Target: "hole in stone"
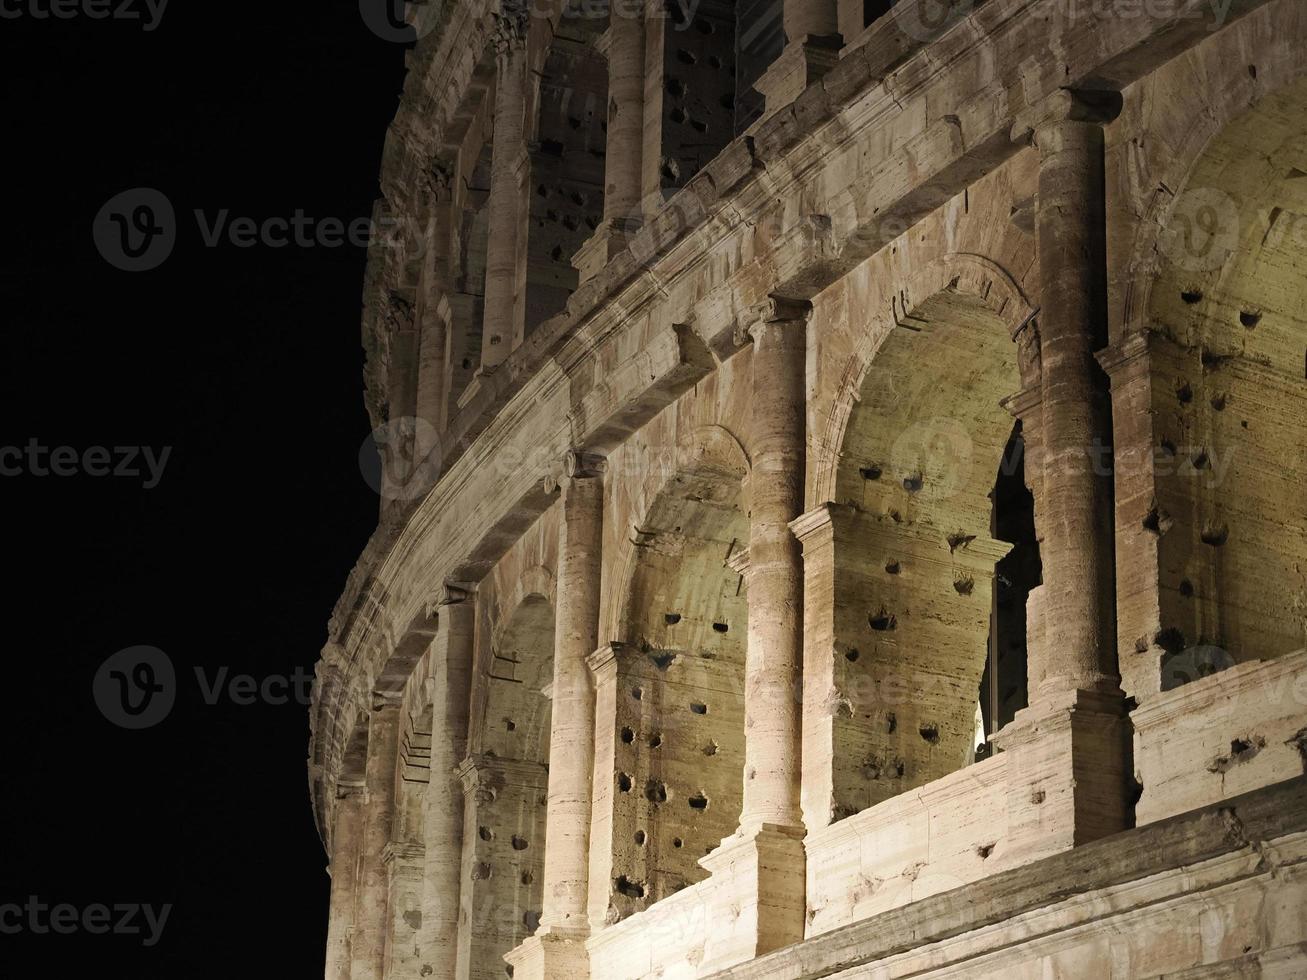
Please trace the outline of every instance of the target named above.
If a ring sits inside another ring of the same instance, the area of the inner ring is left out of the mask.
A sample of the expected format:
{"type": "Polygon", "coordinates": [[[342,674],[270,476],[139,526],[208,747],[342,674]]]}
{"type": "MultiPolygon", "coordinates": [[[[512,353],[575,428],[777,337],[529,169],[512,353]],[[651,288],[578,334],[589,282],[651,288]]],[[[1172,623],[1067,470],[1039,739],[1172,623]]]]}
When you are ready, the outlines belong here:
{"type": "Polygon", "coordinates": [[[630,792],[632,788],[632,780],[630,775],[619,772],[617,778],[617,784],[620,791],[624,793],[630,792]]]}
{"type": "Polygon", "coordinates": [[[678,182],[680,177],[679,170],[679,164],[675,161],[669,159],[663,163],[661,170],[661,174],[664,179],[670,182],[678,182]]]}
{"type": "Polygon", "coordinates": [[[888,712],[886,718],[886,732],[891,734],[895,732],[897,727],[897,718],[895,712],[888,712]]]}
{"type": "Polygon", "coordinates": [[[505,965],[505,973],[507,977],[512,978],[514,975],[514,967],[511,965],[505,965]]]}
{"type": "Polygon", "coordinates": [[[938,726],[932,723],[923,723],[919,728],[919,735],[925,741],[931,744],[938,744],[940,740],[940,735],[938,726]]]}
{"type": "Polygon", "coordinates": [[[645,795],[646,799],[653,803],[658,804],[666,802],[667,796],[666,785],[659,781],[650,779],[646,784],[645,795]]]}
{"type": "Polygon", "coordinates": [[[681,837],[674,837],[672,843],[674,848],[682,848],[684,843],[681,837]]]}
{"type": "Polygon", "coordinates": [[[996,842],[984,844],[977,847],[977,853],[982,859],[987,859],[993,852],[996,846],[996,842]]]}
{"type": "Polygon", "coordinates": [[[1203,292],[1196,290],[1186,290],[1181,293],[1181,298],[1183,302],[1189,305],[1193,305],[1199,303],[1203,298],[1203,292]]]}
{"type": "Polygon", "coordinates": [[[1210,401],[1211,406],[1213,410],[1219,412],[1225,409],[1227,402],[1227,396],[1224,392],[1214,396],[1210,401]]]}
{"type": "Polygon", "coordinates": [[[1207,469],[1210,462],[1208,453],[1205,449],[1201,449],[1191,458],[1191,463],[1196,470],[1207,469]]]}
{"type": "Polygon", "coordinates": [[[582,127],[582,120],[575,117],[569,117],[568,122],[571,129],[578,130],[582,127]]]}
{"type": "Polygon", "coordinates": [[[712,629],[718,633],[726,633],[729,629],[729,625],[723,622],[713,622],[712,629]]]}
{"type": "Polygon", "coordinates": [[[1223,546],[1227,542],[1229,535],[1228,526],[1223,523],[1209,523],[1204,525],[1200,537],[1203,543],[1215,547],[1223,546]]]}
{"type": "Polygon", "coordinates": [[[523,885],[529,885],[533,883],[534,878],[532,872],[528,870],[523,872],[521,875],[520,880],[523,885]]]}
{"type": "Polygon", "coordinates": [[[1187,597],[1192,597],[1194,593],[1194,589],[1192,583],[1187,579],[1183,579],[1179,584],[1179,591],[1182,596],[1187,597]]]}
{"type": "Polygon", "coordinates": [[[528,933],[534,933],[539,927],[541,916],[541,912],[537,910],[527,910],[523,916],[523,922],[527,929],[528,933]]]}
{"type": "Polygon", "coordinates": [[[694,53],[684,48],[677,49],[677,59],[680,63],[688,65],[695,65],[698,59],[694,53]]]}
{"type": "Polygon", "coordinates": [[[688,803],[691,808],[697,810],[702,811],[707,809],[709,804],[707,797],[700,793],[688,798],[688,803]]]}
{"type": "Polygon", "coordinates": [[[921,491],[923,484],[923,477],[919,474],[911,474],[902,481],[903,488],[910,493],[915,493],[921,491]]]}
{"type": "Polygon", "coordinates": [[[1154,635],[1153,642],[1169,654],[1177,654],[1186,648],[1186,641],[1183,633],[1175,627],[1159,629],[1154,635]]]}
{"type": "Polygon", "coordinates": [[[544,184],[538,186],[536,192],[539,197],[546,198],[548,195],[548,191],[544,184]]]}
{"type": "Polygon", "coordinates": [[[642,691],[641,687],[637,686],[631,689],[631,695],[633,699],[638,700],[642,700],[642,691]]]}
{"type": "Polygon", "coordinates": [[[719,745],[714,740],[710,740],[703,748],[703,754],[706,756],[715,756],[719,749],[719,745]]]}
{"type": "Polygon", "coordinates": [[[695,25],[700,34],[707,36],[712,36],[715,32],[716,28],[711,22],[700,19],[695,25]]]}
{"type": "Polygon", "coordinates": [[[715,55],[711,55],[708,60],[709,66],[714,69],[720,69],[723,63],[720,58],[715,55]]]}
{"type": "Polygon", "coordinates": [[[888,574],[893,575],[898,575],[901,571],[901,567],[899,562],[895,560],[891,560],[886,563],[884,571],[888,574]]]}
{"type": "Polygon", "coordinates": [[[1183,382],[1176,387],[1176,394],[1177,398],[1181,404],[1187,404],[1191,402],[1193,397],[1193,392],[1191,387],[1187,382],[1183,382]]]}
{"type": "Polygon", "coordinates": [[[551,258],[555,261],[561,260],[563,253],[562,245],[557,245],[550,251],[551,258]]]}
{"type": "Polygon", "coordinates": [[[1151,533],[1159,535],[1165,534],[1171,527],[1173,523],[1171,519],[1160,511],[1158,505],[1154,504],[1141,522],[1143,529],[1151,533]]]}
{"type": "Polygon", "coordinates": [[[719,103],[727,112],[734,112],[736,105],[736,101],[733,95],[729,92],[722,95],[719,99],[719,103]]]}
{"type": "Polygon", "coordinates": [[[706,715],[708,710],[707,705],[701,702],[691,702],[689,705],[689,710],[693,713],[700,715],[706,715]]]}
{"type": "Polygon", "coordinates": [[[570,231],[576,230],[578,226],[578,223],[575,217],[569,215],[564,217],[562,222],[565,228],[570,231]]]}
{"type": "Polygon", "coordinates": [[[492,866],[488,863],[484,862],[478,862],[474,864],[471,874],[472,880],[487,880],[491,878],[493,874],[492,866]]]}
{"type": "Polygon", "coordinates": [[[974,579],[970,577],[965,577],[954,581],[953,584],[956,592],[961,595],[971,595],[974,590],[974,579]]]}
{"type": "Polygon", "coordinates": [[[628,727],[622,727],[620,734],[621,740],[623,743],[630,744],[634,741],[635,735],[634,731],[628,727]]]}
{"type": "Polygon", "coordinates": [[[666,90],[668,94],[674,98],[680,99],[684,97],[686,93],[686,86],[681,80],[674,78],[669,78],[666,83],[666,90]]]}
{"type": "Polygon", "coordinates": [[[661,746],[662,742],[662,735],[655,733],[649,737],[648,743],[650,748],[657,748],[661,746]]]}
{"type": "Polygon", "coordinates": [[[637,845],[642,846],[646,843],[646,833],[642,830],[637,830],[634,835],[634,840],[637,845]]]}
{"type": "Polygon", "coordinates": [[[666,625],[674,625],[680,622],[682,617],[679,613],[666,613],[664,617],[666,625]]]}
{"type": "Polygon", "coordinates": [[[1040,805],[1046,800],[1046,793],[1041,789],[1034,789],[1031,794],[1031,803],[1035,805],[1040,805]]]}
{"type": "Polygon", "coordinates": [[[659,670],[665,671],[677,660],[677,654],[673,652],[664,651],[656,653],[648,653],[650,659],[659,670]]]}
{"type": "Polygon", "coordinates": [[[697,119],[692,118],[689,123],[692,129],[701,134],[707,133],[708,129],[707,123],[697,119]]]}
{"type": "Polygon", "coordinates": [[[587,204],[587,199],[585,195],[578,191],[574,191],[571,195],[572,202],[579,207],[583,207],[587,204]]]}
{"type": "Polygon", "coordinates": [[[1263,317],[1262,313],[1254,311],[1242,311],[1239,318],[1242,326],[1251,330],[1258,326],[1263,317]]]}
{"type": "Polygon", "coordinates": [[[507,731],[512,732],[516,730],[515,722],[511,719],[505,719],[505,727],[507,731]]]}
{"type": "Polygon", "coordinates": [[[846,660],[851,663],[856,662],[859,658],[860,654],[857,649],[850,649],[845,654],[846,660]]]}
{"type": "Polygon", "coordinates": [[[951,553],[955,552],[959,547],[965,548],[975,539],[975,535],[970,535],[960,532],[955,532],[946,538],[951,553]]]}
{"type": "Polygon", "coordinates": [[[871,481],[879,480],[882,474],[882,469],[878,466],[873,464],[867,467],[861,468],[859,471],[864,480],[871,481]]]}
{"type": "Polygon", "coordinates": [[[519,851],[527,849],[529,845],[528,840],[517,835],[514,835],[511,839],[512,848],[519,851]]]}
{"type": "Polygon", "coordinates": [[[1247,70],[1250,77],[1254,80],[1256,80],[1258,76],[1258,70],[1256,65],[1249,65],[1247,70]]]}
{"type": "Polygon", "coordinates": [[[464,358],[462,361],[462,365],[463,369],[469,369],[473,366],[470,358],[464,358]]]}
{"type": "Polygon", "coordinates": [[[882,607],[879,612],[869,617],[869,625],[872,630],[877,631],[891,631],[896,629],[897,621],[895,616],[882,607]]]}
{"type": "Polygon", "coordinates": [[[478,836],[483,841],[491,841],[494,836],[493,831],[489,828],[485,826],[480,826],[478,829],[478,836]]]}

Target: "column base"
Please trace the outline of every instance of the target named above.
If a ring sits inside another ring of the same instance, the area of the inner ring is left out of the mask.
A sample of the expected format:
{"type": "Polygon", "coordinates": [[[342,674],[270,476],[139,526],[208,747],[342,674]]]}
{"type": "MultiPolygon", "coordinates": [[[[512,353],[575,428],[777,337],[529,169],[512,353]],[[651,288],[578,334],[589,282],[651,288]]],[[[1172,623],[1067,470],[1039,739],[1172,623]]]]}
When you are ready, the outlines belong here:
{"type": "Polygon", "coordinates": [[[1017,713],[1016,718],[993,737],[995,745],[1006,753],[1009,789],[1008,806],[1009,847],[1027,862],[1081,845],[1133,826],[1130,731],[1123,694],[1078,690],[1045,697],[1017,713]]]}
{"type": "Polygon", "coordinates": [[[779,57],[772,63],[755,84],[755,88],[765,96],[764,118],[794,102],[807,87],[827,73],[839,60],[839,52],[844,42],[840,34],[824,36],[811,35],[787,45],[779,57]]]}
{"type": "Polygon", "coordinates": [[[806,901],[804,827],[765,824],[724,840],[720,846],[698,862],[712,874],[709,920],[710,926],[701,972],[705,974],[733,966],[802,940],[804,936],[806,901]]]}
{"type": "Polygon", "coordinates": [[[601,223],[594,233],[581,247],[571,259],[572,266],[577,270],[580,284],[583,284],[598,275],[612,258],[626,249],[631,235],[638,229],[638,223],[608,219],[601,223]]]}
{"type": "Polygon", "coordinates": [[[570,980],[588,980],[590,974],[588,953],[585,946],[586,932],[579,930],[561,931],[555,927],[542,927],[537,933],[529,937],[503,957],[511,967],[514,980],[554,980],[561,977],[570,980]]]}

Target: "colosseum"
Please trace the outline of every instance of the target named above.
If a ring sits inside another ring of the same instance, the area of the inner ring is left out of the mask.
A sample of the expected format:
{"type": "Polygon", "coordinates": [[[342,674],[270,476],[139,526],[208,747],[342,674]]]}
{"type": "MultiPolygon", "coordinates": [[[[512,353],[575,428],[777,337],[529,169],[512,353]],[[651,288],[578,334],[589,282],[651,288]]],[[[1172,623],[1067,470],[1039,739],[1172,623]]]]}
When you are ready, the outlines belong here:
{"type": "Polygon", "coordinates": [[[370,247],[364,294],[365,401],[383,454],[379,524],[337,602],[317,669],[308,764],[313,810],[330,862],[326,980],[970,978],[1307,978],[1307,3],[1295,0],[610,0],[433,0],[408,6],[407,82],[384,146],[376,220],[394,231],[370,247]]]}

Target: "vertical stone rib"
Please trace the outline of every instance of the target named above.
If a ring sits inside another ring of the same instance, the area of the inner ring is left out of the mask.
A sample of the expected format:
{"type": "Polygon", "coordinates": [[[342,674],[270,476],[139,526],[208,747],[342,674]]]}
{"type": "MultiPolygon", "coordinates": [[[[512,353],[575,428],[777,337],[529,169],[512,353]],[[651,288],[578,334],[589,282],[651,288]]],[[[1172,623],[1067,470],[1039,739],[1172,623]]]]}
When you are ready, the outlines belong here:
{"type": "Polygon", "coordinates": [[[521,172],[526,163],[525,123],[526,99],[526,16],[505,14],[499,18],[496,30],[497,63],[486,257],[486,272],[481,367],[483,372],[493,370],[509,356],[515,336],[522,331],[514,322],[518,305],[520,244],[518,238],[522,205],[521,172]]]}
{"type": "Polygon", "coordinates": [[[563,484],[557,593],[546,842],[542,926],[558,931],[584,934],[588,928],[586,913],[591,810],[595,704],[586,658],[597,648],[600,589],[603,489],[598,459],[574,452],[568,456],[568,475],[563,484]]]}
{"type": "Polygon", "coordinates": [[[604,217],[606,222],[623,224],[640,216],[644,114],[644,84],[645,34],[642,12],[629,10],[629,5],[615,5],[610,20],[608,126],[606,143],[604,217]]]}
{"type": "Polygon", "coordinates": [[[802,513],[805,451],[806,304],[777,303],[770,304],[751,331],[754,343],[751,369],[752,425],[751,516],[748,583],[748,639],[745,686],[745,772],[742,829],[768,824],[801,825],[799,802],[801,719],[799,692],[802,650],[802,565],[800,544],[788,525],[802,513]]]}
{"type": "Polygon", "coordinates": [[[1111,432],[1106,380],[1093,355],[1107,341],[1106,236],[1103,123],[1114,116],[1119,97],[1086,102],[1068,92],[1055,101],[1050,114],[1033,127],[1040,160],[1037,236],[1041,281],[1041,316],[1043,487],[1042,555],[1044,567],[1045,664],[1032,674],[1043,675],[1042,692],[1116,689],[1113,595],[1111,432]]]}
{"type": "Polygon", "coordinates": [[[326,959],[325,980],[351,980],[351,934],[353,930],[364,806],[361,791],[349,790],[341,793],[336,801],[332,837],[330,909],[326,959]]]}
{"type": "Polygon", "coordinates": [[[351,980],[383,980],[385,940],[388,930],[387,914],[389,883],[384,858],[392,828],[400,711],[400,701],[383,699],[376,702],[369,717],[366,771],[366,814],[364,820],[351,952],[352,963],[351,980]]]}
{"type": "Polygon", "coordinates": [[[464,806],[464,794],[456,770],[466,754],[472,654],[475,620],[475,600],[466,594],[449,587],[438,613],[438,629],[431,653],[433,660],[432,738],[430,779],[424,799],[424,823],[425,863],[422,898],[422,922],[419,942],[424,976],[454,978],[457,963],[464,806]]]}

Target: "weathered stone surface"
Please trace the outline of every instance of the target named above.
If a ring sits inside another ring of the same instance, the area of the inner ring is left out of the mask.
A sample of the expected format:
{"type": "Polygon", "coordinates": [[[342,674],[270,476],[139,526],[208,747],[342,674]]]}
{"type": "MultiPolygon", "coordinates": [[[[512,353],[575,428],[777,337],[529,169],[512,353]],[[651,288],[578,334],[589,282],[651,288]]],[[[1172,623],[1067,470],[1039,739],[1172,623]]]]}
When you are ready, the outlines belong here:
{"type": "Polygon", "coordinates": [[[1114,4],[1021,0],[902,1],[868,25],[861,3],[785,0],[786,38],[748,5],[615,4],[617,25],[577,5],[441,4],[412,11],[439,24],[418,46],[384,156],[379,214],[402,231],[370,254],[364,292],[365,402],[374,424],[394,427],[378,527],[333,612],[315,686],[308,776],[333,875],[328,964],[330,980],[399,977],[810,977],[1303,976],[1306,713],[1300,693],[1307,636],[1307,64],[1307,15],[1296,0],[1114,4]]]}

